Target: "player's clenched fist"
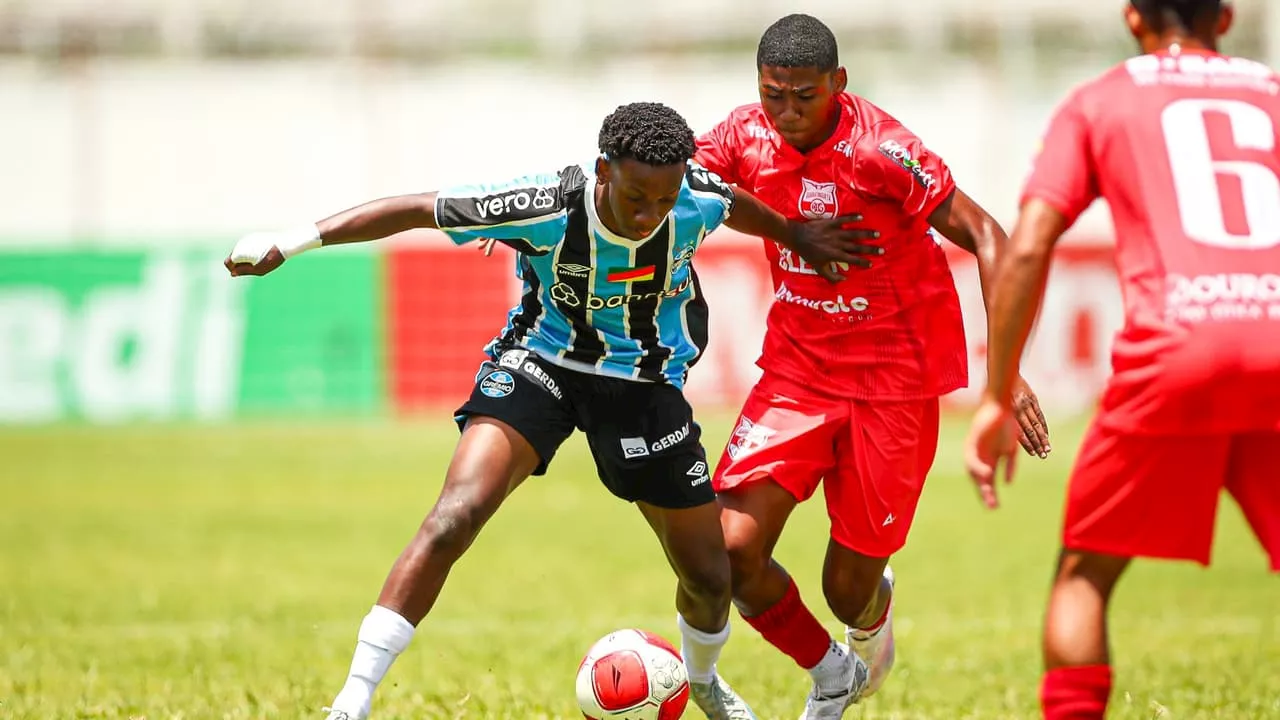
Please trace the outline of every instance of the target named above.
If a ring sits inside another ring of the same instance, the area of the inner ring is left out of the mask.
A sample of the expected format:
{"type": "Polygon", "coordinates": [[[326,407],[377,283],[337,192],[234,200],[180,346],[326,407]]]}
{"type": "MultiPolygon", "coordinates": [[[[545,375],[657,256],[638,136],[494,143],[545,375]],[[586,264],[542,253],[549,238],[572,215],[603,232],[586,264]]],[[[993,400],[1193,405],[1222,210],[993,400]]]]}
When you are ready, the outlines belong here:
{"type": "Polygon", "coordinates": [[[320,246],[321,242],[318,230],[313,225],[293,230],[252,233],[244,236],[236,243],[229,255],[224,261],[224,265],[232,276],[253,275],[264,275],[276,269],[288,258],[309,249],[320,246]]]}

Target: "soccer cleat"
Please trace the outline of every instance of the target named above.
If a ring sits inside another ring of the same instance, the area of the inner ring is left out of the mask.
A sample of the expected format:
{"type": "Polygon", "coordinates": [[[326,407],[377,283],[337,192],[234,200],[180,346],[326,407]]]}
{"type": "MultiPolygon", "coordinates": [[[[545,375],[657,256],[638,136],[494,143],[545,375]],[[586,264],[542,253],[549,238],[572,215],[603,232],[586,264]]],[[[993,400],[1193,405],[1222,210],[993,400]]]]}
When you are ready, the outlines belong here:
{"type": "Polygon", "coordinates": [[[326,707],[321,710],[328,713],[325,720],[361,720],[363,719],[343,711],[326,707]]]}
{"type": "Polygon", "coordinates": [[[840,676],[841,691],[834,693],[823,693],[819,686],[815,683],[806,701],[805,709],[799,720],[839,720],[848,707],[857,702],[868,683],[869,671],[864,661],[842,644],[836,643],[845,653],[845,659],[840,676]]]}
{"type": "Polygon", "coordinates": [[[895,644],[893,634],[893,603],[894,573],[887,564],[883,576],[888,583],[891,593],[884,623],[875,633],[869,634],[862,630],[846,627],[846,639],[851,650],[866,663],[869,669],[869,680],[859,699],[870,697],[883,685],[895,662],[895,644]]]}
{"type": "Polygon", "coordinates": [[[710,683],[698,683],[690,682],[690,696],[693,701],[709,720],[757,720],[756,716],[748,705],[723,679],[716,675],[710,683]]]}

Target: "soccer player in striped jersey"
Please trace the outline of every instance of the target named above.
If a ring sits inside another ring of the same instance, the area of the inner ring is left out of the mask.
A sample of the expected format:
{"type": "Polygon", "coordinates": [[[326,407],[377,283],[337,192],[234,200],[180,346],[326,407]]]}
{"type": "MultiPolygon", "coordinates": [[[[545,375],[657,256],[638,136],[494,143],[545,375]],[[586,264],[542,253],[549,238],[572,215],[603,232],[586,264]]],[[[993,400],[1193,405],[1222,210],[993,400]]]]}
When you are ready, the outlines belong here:
{"type": "Polygon", "coordinates": [[[595,162],[506,182],[376,200],[295,231],[250,234],[239,241],[225,263],[232,275],[262,275],[304,250],[325,245],[374,240],[413,228],[439,228],[457,243],[493,237],[517,250],[524,293],[500,335],[490,344],[470,398],[455,414],[462,433],[438,500],[392,568],[376,604],[362,622],[348,679],[332,705],[329,720],[355,720],[367,717],[375,689],[437,599],[448,573],[504,499],[529,476],[544,474],[558,448],[576,428],[585,432],[603,484],[616,496],[635,503],[657,535],[678,580],[677,617],[693,702],[712,720],[747,720],[753,712],[716,673],[715,664],[729,633],[730,567],[699,429],[681,390],[687,373],[705,348],[707,308],[690,260],[707,234],[723,223],[742,232],[779,238],[835,280],[834,262],[866,266],[879,248],[862,244],[876,233],[845,228],[857,215],[805,223],[791,221],[691,161],[696,141],[685,120],[669,108],[651,102],[618,107],[604,122],[595,162]]]}

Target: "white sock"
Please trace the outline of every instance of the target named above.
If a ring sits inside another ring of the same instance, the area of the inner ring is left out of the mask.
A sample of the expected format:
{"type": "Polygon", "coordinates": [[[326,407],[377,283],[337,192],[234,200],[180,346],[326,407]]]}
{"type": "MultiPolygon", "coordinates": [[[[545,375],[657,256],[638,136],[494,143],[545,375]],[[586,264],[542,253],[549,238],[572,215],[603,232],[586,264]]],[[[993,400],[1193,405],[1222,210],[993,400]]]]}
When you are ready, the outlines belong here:
{"type": "Polygon", "coordinates": [[[727,622],[723,629],[714,634],[701,631],[687,624],[683,617],[678,614],[677,622],[682,638],[681,649],[690,682],[703,684],[711,681],[716,676],[716,664],[721,651],[729,638],[730,627],[727,622]]]}
{"type": "Polygon", "coordinates": [[[374,693],[395,659],[409,645],[415,630],[414,626],[398,613],[376,604],[364,619],[359,630],[357,643],[346,683],[332,704],[333,709],[345,712],[356,718],[365,718],[369,711],[374,693]]]}
{"type": "Polygon", "coordinates": [[[843,678],[847,661],[847,653],[832,639],[827,652],[818,664],[808,670],[814,682],[824,694],[837,693],[847,689],[847,680],[843,678]]]}

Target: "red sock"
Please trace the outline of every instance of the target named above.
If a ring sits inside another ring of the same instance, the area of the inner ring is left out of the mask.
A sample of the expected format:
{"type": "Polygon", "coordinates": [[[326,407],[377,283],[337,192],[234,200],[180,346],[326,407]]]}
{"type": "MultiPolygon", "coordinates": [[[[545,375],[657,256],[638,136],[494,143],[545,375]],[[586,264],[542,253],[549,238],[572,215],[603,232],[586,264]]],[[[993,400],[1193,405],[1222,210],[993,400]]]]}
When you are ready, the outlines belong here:
{"type": "Polygon", "coordinates": [[[759,632],[768,642],[793,659],[798,665],[807,670],[819,665],[831,646],[831,637],[827,631],[803,603],[796,585],[792,580],[783,598],[763,613],[752,617],[743,616],[744,620],[759,632]]]}
{"type": "Polygon", "coordinates": [[[1112,686],[1112,671],[1110,665],[1091,665],[1062,667],[1046,672],[1043,678],[1041,690],[1041,703],[1045,720],[1103,720],[1112,686]]]}

